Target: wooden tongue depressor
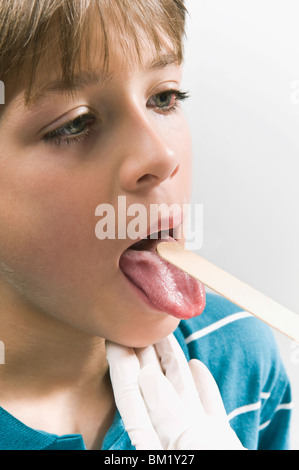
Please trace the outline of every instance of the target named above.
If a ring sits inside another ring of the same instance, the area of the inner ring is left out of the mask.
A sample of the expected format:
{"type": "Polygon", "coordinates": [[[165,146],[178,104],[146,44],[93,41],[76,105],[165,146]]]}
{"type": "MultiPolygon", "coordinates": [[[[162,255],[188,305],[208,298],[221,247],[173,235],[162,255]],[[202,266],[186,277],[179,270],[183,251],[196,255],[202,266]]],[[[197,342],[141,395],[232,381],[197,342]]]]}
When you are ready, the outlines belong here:
{"type": "Polygon", "coordinates": [[[178,243],[168,242],[162,242],[156,246],[158,254],[167,261],[195,278],[214,291],[240,307],[243,310],[250,313],[287,336],[299,344],[299,315],[290,310],[241,281],[231,275],[225,271],[209,262],[197,254],[181,247],[178,243]]]}

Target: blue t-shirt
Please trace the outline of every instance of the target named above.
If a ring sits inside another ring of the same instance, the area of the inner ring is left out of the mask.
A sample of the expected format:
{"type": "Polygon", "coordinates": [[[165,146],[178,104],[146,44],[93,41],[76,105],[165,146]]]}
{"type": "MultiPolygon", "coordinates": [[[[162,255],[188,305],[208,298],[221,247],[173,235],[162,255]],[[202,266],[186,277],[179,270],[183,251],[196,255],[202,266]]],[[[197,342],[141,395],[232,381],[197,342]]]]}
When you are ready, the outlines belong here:
{"type": "MultiPolygon", "coordinates": [[[[268,449],[281,450],[289,448],[290,414],[292,409],[290,386],[271,329],[254,317],[220,296],[208,293],[205,311],[199,317],[180,322],[175,334],[188,360],[192,358],[197,358],[204,362],[213,375],[219,387],[231,426],[236,432],[244,447],[248,449],[268,449]]],[[[86,450],[82,436],[77,434],[59,436],[30,428],[0,407],[0,450],[86,450]]],[[[133,450],[130,440],[120,416],[117,411],[113,423],[103,441],[102,450],[133,450]]]]}

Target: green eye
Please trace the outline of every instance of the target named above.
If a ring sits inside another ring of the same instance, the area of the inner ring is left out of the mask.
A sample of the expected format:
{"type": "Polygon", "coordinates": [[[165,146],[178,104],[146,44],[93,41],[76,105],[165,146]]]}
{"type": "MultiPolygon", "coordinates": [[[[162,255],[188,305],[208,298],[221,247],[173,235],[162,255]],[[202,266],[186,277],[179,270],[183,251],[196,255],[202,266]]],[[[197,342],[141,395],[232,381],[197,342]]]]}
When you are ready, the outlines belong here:
{"type": "Polygon", "coordinates": [[[80,116],[74,120],[67,125],[62,129],[64,129],[63,133],[64,135],[68,135],[69,134],[74,135],[82,133],[85,129],[87,124],[87,121],[85,116],[80,116]]]}
{"type": "Polygon", "coordinates": [[[188,98],[188,93],[182,91],[176,90],[168,90],[157,94],[150,98],[147,104],[148,108],[154,108],[161,112],[169,113],[176,110],[180,102],[188,98]]]}
{"type": "Polygon", "coordinates": [[[47,143],[53,143],[59,145],[63,143],[72,143],[72,139],[77,139],[86,137],[91,131],[92,124],[94,123],[95,119],[94,117],[88,114],[84,114],[79,116],[73,120],[67,123],[63,126],[51,132],[44,136],[44,141],[47,143]]]}
{"type": "Polygon", "coordinates": [[[156,99],[155,99],[157,107],[162,107],[160,108],[168,107],[171,105],[172,101],[176,99],[176,98],[173,93],[169,93],[165,92],[156,96],[156,99]]]}

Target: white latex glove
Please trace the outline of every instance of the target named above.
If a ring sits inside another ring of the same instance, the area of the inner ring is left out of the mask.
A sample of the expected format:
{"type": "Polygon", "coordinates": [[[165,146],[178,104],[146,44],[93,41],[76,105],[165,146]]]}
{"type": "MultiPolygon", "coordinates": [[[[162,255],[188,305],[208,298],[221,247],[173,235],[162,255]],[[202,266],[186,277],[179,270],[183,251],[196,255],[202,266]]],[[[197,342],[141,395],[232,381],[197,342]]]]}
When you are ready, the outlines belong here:
{"type": "Polygon", "coordinates": [[[116,403],[133,446],[138,450],[245,450],[229,424],[222,400],[216,383],[209,371],[200,361],[193,359],[188,364],[182,350],[174,336],[172,334],[155,345],[142,349],[132,349],[106,341],[107,360],[110,368],[110,375],[116,403]]]}

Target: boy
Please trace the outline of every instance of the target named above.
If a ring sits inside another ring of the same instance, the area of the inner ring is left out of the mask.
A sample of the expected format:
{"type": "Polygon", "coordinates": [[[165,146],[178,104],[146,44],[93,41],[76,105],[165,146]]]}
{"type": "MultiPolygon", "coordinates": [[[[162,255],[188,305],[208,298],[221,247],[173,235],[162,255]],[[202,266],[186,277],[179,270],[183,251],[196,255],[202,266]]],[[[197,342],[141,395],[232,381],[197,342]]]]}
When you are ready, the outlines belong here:
{"type": "MultiPolygon", "coordinates": [[[[128,237],[107,238],[99,241],[95,234],[95,210],[101,202],[116,207],[119,195],[126,196],[127,205],[142,204],[148,209],[151,204],[185,204],[190,198],[191,147],[188,129],[179,103],[186,95],[180,89],[185,10],[182,0],[54,0],[8,0],[0,5],[0,79],[5,85],[5,105],[1,105],[0,130],[1,195],[0,200],[0,311],[1,339],[5,346],[5,364],[0,366],[0,448],[23,449],[131,449],[132,445],[116,409],[106,360],[105,339],[129,348],[144,348],[160,341],[174,331],[187,358],[198,358],[207,364],[219,386],[231,424],[245,448],[287,448],[290,400],[289,386],[269,330],[251,317],[238,316],[236,307],[215,296],[207,296],[206,308],[203,287],[198,287],[199,314],[204,308],[203,316],[180,322],[182,315],[174,316],[169,298],[163,308],[154,303],[168,295],[168,290],[156,285],[154,273],[162,269],[159,263],[140,259],[145,251],[141,247],[128,253],[133,243],[128,237]],[[141,286],[154,285],[156,297],[138,287],[132,252],[136,253],[141,286]],[[222,318],[228,319],[226,327],[219,328],[222,318]]],[[[173,229],[181,223],[181,214],[177,213],[167,220],[159,220],[159,229],[173,229]]],[[[144,237],[154,231],[149,225],[144,237]]]]}

